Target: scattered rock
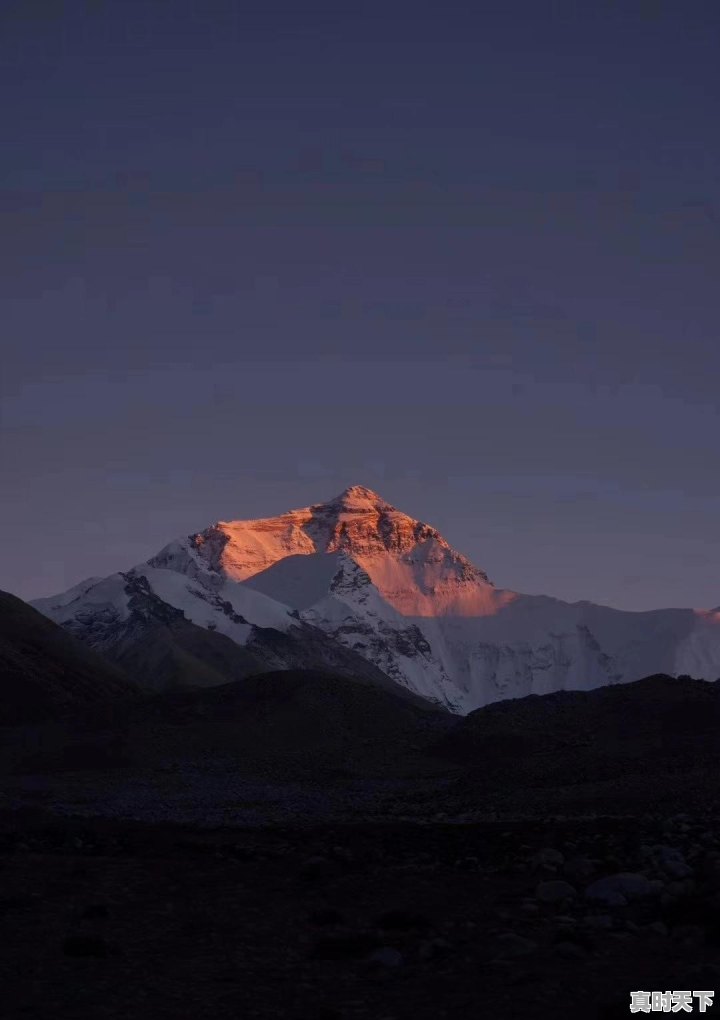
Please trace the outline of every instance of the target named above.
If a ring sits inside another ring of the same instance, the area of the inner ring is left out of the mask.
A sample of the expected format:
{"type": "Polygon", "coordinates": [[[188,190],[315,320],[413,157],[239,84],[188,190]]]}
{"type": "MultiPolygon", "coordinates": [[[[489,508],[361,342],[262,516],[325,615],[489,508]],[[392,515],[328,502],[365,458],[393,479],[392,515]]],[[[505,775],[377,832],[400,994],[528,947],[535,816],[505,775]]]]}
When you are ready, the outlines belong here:
{"type": "Polygon", "coordinates": [[[684,924],[676,926],[672,929],[671,933],[672,939],[686,946],[699,946],[705,941],[705,931],[701,926],[692,924],[684,924]]]}
{"type": "Polygon", "coordinates": [[[450,953],[452,948],[450,943],[446,940],[442,938],[437,938],[428,941],[421,944],[419,951],[419,958],[424,961],[446,956],[450,953]]]}
{"type": "Polygon", "coordinates": [[[552,848],[543,848],[532,858],[531,865],[536,870],[545,870],[556,871],[563,866],[565,859],[563,853],[556,849],[552,848]]]}
{"type": "Polygon", "coordinates": [[[403,955],[396,949],[392,947],[383,946],[373,952],[368,958],[369,962],[386,967],[395,967],[400,966],[404,962],[403,955]]]}
{"type": "Polygon", "coordinates": [[[301,871],[302,875],[308,878],[322,878],[331,875],[335,873],[335,868],[332,862],[325,857],[317,855],[306,860],[301,867],[301,871]]]}
{"type": "Polygon", "coordinates": [[[455,861],[455,867],[461,870],[471,871],[478,870],[480,866],[479,858],[475,856],[466,856],[455,861]]]}
{"type": "Polygon", "coordinates": [[[681,881],[677,879],[666,884],[665,889],[666,894],[673,899],[679,899],[683,897],[691,895],[694,891],[694,883],[692,879],[686,879],[681,881]]]}
{"type": "Polygon", "coordinates": [[[613,920],[610,914],[592,914],[584,917],[583,920],[583,924],[589,928],[603,930],[610,930],[613,926],[613,920]]]}
{"type": "Polygon", "coordinates": [[[586,956],[586,952],[584,948],[576,943],[567,941],[559,941],[554,947],[554,952],[563,958],[568,959],[581,959],[586,956]]]}
{"type": "Polygon", "coordinates": [[[543,903],[554,904],[565,902],[573,899],[576,895],[576,890],[572,885],[563,880],[550,880],[538,884],[535,893],[537,899],[543,903]]]}
{"type": "Polygon", "coordinates": [[[657,861],[659,869],[673,879],[683,879],[689,877],[692,873],[693,869],[688,864],[682,852],[678,849],[673,847],[662,845],[657,845],[652,848],[654,857],[657,861]]]}
{"type": "Polygon", "coordinates": [[[589,885],[585,891],[585,898],[591,901],[600,902],[606,905],[619,907],[624,906],[630,901],[651,895],[653,891],[651,884],[647,877],[639,873],[625,872],[607,876],[597,880],[589,885]]]}
{"type": "Polygon", "coordinates": [[[349,848],[342,846],[334,846],[331,851],[332,856],[334,860],[339,861],[345,864],[349,865],[353,863],[355,858],[352,852],[349,848]]]}
{"type": "Polygon", "coordinates": [[[528,955],[536,951],[538,947],[536,942],[512,932],[501,933],[497,938],[498,954],[499,958],[513,958],[528,955]]]}
{"type": "Polygon", "coordinates": [[[592,861],[586,858],[578,857],[570,860],[565,863],[563,870],[564,874],[569,881],[574,882],[580,882],[587,881],[595,872],[595,866],[592,861]]]}

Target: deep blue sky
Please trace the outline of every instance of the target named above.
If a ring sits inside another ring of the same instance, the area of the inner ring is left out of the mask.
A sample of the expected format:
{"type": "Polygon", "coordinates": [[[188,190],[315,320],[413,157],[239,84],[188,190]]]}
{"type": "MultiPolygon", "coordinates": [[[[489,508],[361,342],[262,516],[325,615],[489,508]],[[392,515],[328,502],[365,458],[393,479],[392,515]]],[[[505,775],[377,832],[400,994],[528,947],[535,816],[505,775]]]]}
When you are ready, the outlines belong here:
{"type": "Polygon", "coordinates": [[[55,592],[86,576],[130,567],[174,537],[221,519],[267,515],[332,496],[350,482],[370,485],[403,509],[434,524],[501,586],[635,608],[720,604],[719,456],[720,292],[720,4],[648,0],[403,4],[171,2],[7,2],[0,9],[3,160],[0,164],[0,302],[3,331],[0,586],[28,597],[55,592]]]}

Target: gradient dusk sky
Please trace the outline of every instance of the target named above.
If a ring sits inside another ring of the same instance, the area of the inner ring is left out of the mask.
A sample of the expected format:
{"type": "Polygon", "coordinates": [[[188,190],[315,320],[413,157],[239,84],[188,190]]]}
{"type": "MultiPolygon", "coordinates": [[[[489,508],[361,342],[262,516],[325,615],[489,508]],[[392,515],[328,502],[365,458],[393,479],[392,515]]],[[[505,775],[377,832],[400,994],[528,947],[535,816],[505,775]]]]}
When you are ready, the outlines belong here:
{"type": "Polygon", "coordinates": [[[1,198],[2,416],[1,587],[30,599],[139,563],[171,539],[221,519],[266,516],[331,497],[350,483],[368,485],[404,511],[433,524],[502,587],[637,608],[720,605],[720,478],[718,448],[720,355],[720,3],[710,2],[535,0],[425,4],[184,0],[6,0],[0,11],[3,146],[1,198]]]}

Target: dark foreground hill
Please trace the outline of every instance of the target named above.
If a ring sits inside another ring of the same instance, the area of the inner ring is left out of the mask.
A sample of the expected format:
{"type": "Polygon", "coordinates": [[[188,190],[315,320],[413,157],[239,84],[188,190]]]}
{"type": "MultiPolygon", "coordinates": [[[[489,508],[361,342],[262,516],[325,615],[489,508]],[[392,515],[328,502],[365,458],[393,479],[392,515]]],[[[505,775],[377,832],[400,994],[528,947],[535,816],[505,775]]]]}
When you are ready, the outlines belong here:
{"type": "MultiPolygon", "coordinates": [[[[300,776],[322,785],[332,773],[376,776],[388,768],[407,771],[406,759],[415,757],[456,723],[454,716],[384,679],[382,685],[367,679],[354,680],[309,669],[261,674],[220,686],[147,695],[122,703],[99,703],[41,727],[15,727],[5,731],[0,768],[15,773],[47,773],[113,770],[162,770],[223,771],[238,775],[293,782],[300,776]]],[[[212,783],[205,798],[213,800],[212,783]]]]}
{"type": "Polygon", "coordinates": [[[0,592],[0,725],[39,720],[78,710],[88,705],[126,698],[134,693],[133,686],[125,674],[23,601],[8,593],[0,592]]]}
{"type": "Polygon", "coordinates": [[[54,776],[54,789],[69,806],[76,796],[89,810],[171,820],[176,809],[182,819],[246,818],[246,798],[253,799],[252,818],[262,820],[265,803],[273,805],[269,820],[277,821],[287,804],[291,817],[313,816],[314,803],[287,793],[296,782],[325,796],[337,781],[363,782],[366,795],[345,796],[334,806],[323,800],[323,812],[367,818],[369,813],[420,819],[444,817],[468,820],[518,816],[682,809],[720,804],[720,684],[658,675],[634,683],[586,692],[565,692],[496,703],[460,720],[388,681],[357,680],[312,670],[290,670],[250,676],[229,684],[201,689],[171,691],[124,701],[102,699],[46,724],[5,727],[0,749],[0,771],[14,775],[54,776]],[[183,778],[173,788],[166,784],[168,774],[183,778]],[[387,793],[396,779],[403,788],[387,793]],[[251,779],[253,793],[241,785],[251,779]]]}
{"type": "Polygon", "coordinates": [[[720,798],[720,683],[658,675],[631,683],[584,692],[564,692],[497,703],[470,714],[447,736],[440,740],[434,751],[468,770],[460,785],[473,801],[500,810],[544,812],[639,809],[665,804],[705,804],[720,798]]]}
{"type": "Polygon", "coordinates": [[[149,701],[140,712],[138,705],[129,709],[123,723],[138,758],[171,758],[177,760],[213,757],[233,761],[287,759],[313,767],[329,755],[345,761],[373,752],[387,754],[408,746],[423,747],[455,722],[449,713],[400,688],[388,689],[370,681],[349,679],[313,670],[289,670],[255,675],[234,683],[203,690],[169,693],[149,701]]]}

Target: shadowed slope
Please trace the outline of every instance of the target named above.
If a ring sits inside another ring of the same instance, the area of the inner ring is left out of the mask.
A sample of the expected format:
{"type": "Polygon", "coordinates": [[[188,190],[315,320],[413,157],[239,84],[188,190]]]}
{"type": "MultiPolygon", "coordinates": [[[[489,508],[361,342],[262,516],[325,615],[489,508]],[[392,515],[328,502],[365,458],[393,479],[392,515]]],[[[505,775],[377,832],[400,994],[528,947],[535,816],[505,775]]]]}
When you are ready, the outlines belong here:
{"type": "Polygon", "coordinates": [[[4,771],[39,773],[95,770],[105,768],[170,769],[192,767],[227,770],[236,775],[266,775],[291,781],[302,773],[325,783],[333,773],[344,772],[381,774],[385,766],[401,763],[433,742],[455,722],[450,714],[393,685],[310,670],[288,670],[255,675],[232,683],[200,689],[176,689],[121,705],[95,705],[56,725],[8,728],[0,764],[4,771]]]}
{"type": "Polygon", "coordinates": [[[2,696],[0,700],[0,722],[5,724],[49,718],[82,706],[126,697],[137,692],[124,673],[64,630],[18,598],[8,593],[0,592],[0,681],[2,685],[2,696]]]}
{"type": "Polygon", "coordinates": [[[465,789],[500,806],[514,805],[553,811],[572,805],[586,810],[659,805],[664,803],[718,799],[720,791],[716,778],[720,764],[720,685],[699,680],[656,675],[635,682],[586,692],[563,692],[496,703],[473,712],[435,746],[435,752],[470,770],[465,789]]]}
{"type": "Polygon", "coordinates": [[[139,757],[162,755],[182,759],[208,755],[246,762],[251,759],[272,760],[292,759],[304,768],[312,768],[330,754],[341,765],[349,758],[363,758],[375,751],[388,758],[410,745],[427,743],[453,721],[450,715],[401,690],[396,693],[368,680],[356,680],[311,670],[291,670],[252,676],[239,682],[203,691],[187,691],[164,695],[151,702],[141,715],[134,710],[130,730],[132,746],[139,757]]]}

